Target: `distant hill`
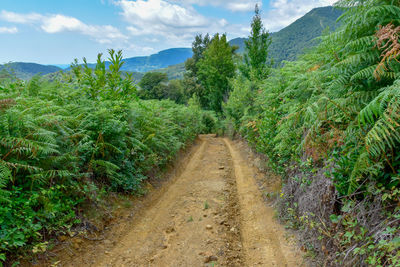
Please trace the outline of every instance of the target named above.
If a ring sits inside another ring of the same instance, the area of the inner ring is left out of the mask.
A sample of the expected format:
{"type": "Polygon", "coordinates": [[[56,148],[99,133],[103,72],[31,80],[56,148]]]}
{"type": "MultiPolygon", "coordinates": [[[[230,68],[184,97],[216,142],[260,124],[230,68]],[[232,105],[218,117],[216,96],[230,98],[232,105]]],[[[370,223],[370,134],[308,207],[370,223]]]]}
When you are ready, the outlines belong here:
{"type": "MultiPolygon", "coordinates": [[[[125,58],[123,61],[125,62],[122,68],[123,71],[136,72],[146,72],[165,68],[185,62],[187,59],[192,57],[193,53],[191,48],[170,48],[172,49],[163,50],[155,54],[148,56],[125,58]]],[[[88,64],[89,66],[94,68],[96,64],[88,64]]],[[[110,63],[106,61],[106,67],[108,67],[110,63]]]]}
{"type": "Polygon", "coordinates": [[[192,57],[193,53],[191,48],[173,48],[171,49],[163,50],[156,54],[151,55],[146,57],[138,57],[128,58],[124,59],[125,63],[122,69],[126,71],[147,72],[147,71],[159,69],[185,62],[187,59],[192,57]]]}
{"type": "Polygon", "coordinates": [[[177,79],[182,79],[184,75],[185,71],[186,73],[185,65],[184,63],[180,63],[175,65],[169,66],[166,68],[158,69],[153,71],[165,73],[168,75],[168,79],[170,80],[177,79]]]}
{"type": "Polygon", "coordinates": [[[16,77],[22,79],[29,79],[35,75],[40,74],[40,75],[44,75],[62,70],[61,68],[55,66],[49,65],[43,65],[34,63],[12,62],[13,63],[9,63],[2,65],[0,65],[0,71],[5,70],[11,73],[15,74],[16,77]]]}
{"type": "Polygon", "coordinates": [[[239,49],[235,51],[238,53],[242,53],[240,54],[244,53],[245,49],[245,41],[248,39],[246,38],[237,38],[230,40],[229,43],[231,46],[237,46],[238,48],[239,49]]]}
{"type": "MultiPolygon", "coordinates": [[[[270,48],[270,54],[277,64],[285,60],[291,61],[296,59],[298,55],[302,53],[304,49],[316,45],[316,41],[314,39],[322,35],[323,30],[329,27],[329,29],[333,31],[337,26],[336,21],[343,11],[330,7],[315,8],[305,15],[288,26],[275,33],[271,33],[272,42],[270,48]]],[[[237,38],[230,41],[230,44],[239,46],[239,52],[244,53],[244,42],[247,38],[237,38]]]]}

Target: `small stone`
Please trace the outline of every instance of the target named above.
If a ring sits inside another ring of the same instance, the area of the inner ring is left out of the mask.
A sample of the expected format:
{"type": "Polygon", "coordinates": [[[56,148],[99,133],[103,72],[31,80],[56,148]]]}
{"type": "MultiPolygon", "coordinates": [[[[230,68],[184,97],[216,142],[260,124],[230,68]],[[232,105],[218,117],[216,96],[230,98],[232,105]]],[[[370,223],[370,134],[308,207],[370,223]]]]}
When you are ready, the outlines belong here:
{"type": "Polygon", "coordinates": [[[213,228],[212,225],[207,225],[206,228],[207,230],[211,230],[213,228]]]}
{"type": "Polygon", "coordinates": [[[60,235],[62,236],[58,236],[57,239],[61,242],[65,242],[63,241],[67,240],[68,237],[64,235],[60,235]]]}
{"type": "Polygon", "coordinates": [[[83,243],[83,240],[79,238],[75,238],[73,239],[72,240],[72,244],[73,248],[77,249],[77,251],[80,247],[80,244],[83,243]]]}
{"type": "Polygon", "coordinates": [[[175,228],[172,226],[168,227],[167,228],[165,231],[166,233],[170,233],[175,232],[175,228]]]}
{"type": "Polygon", "coordinates": [[[207,217],[207,214],[204,214],[203,217],[207,217]]]}
{"type": "Polygon", "coordinates": [[[219,169],[222,170],[226,168],[224,166],[220,166],[219,169]]]}
{"type": "Polygon", "coordinates": [[[80,244],[84,242],[83,239],[79,238],[75,238],[73,242],[79,244],[80,244]]]}
{"type": "Polygon", "coordinates": [[[109,255],[111,253],[108,251],[103,252],[107,255],[109,255]]]}
{"type": "Polygon", "coordinates": [[[213,255],[205,257],[204,262],[204,263],[208,263],[217,261],[218,260],[217,256],[213,255]]]}
{"type": "Polygon", "coordinates": [[[232,232],[236,231],[235,230],[235,228],[233,227],[229,230],[232,232]]]}

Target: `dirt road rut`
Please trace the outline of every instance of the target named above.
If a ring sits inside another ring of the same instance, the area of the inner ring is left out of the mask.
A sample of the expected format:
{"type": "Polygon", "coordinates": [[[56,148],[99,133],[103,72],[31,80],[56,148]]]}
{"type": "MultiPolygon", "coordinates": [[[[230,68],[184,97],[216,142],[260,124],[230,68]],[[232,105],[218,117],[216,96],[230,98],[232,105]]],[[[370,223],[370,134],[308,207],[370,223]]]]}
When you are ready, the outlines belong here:
{"type": "Polygon", "coordinates": [[[200,266],[302,266],[302,259],[296,249],[286,242],[284,229],[273,218],[273,210],[265,204],[254,178],[256,171],[231,140],[206,135],[201,137],[200,144],[194,147],[190,157],[183,171],[164,188],[162,194],[129,223],[123,235],[119,235],[107,239],[105,244],[101,244],[89,254],[75,253],[68,262],[61,262],[61,266],[200,266]]]}

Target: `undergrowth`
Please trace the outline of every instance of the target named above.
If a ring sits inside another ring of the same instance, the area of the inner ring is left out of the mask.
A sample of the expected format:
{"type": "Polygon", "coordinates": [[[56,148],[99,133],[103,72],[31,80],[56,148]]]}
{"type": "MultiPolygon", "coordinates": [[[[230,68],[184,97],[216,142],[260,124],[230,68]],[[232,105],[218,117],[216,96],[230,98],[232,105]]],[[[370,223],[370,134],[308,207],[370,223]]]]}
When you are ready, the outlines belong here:
{"type": "Polygon", "coordinates": [[[249,79],[239,76],[232,81],[233,91],[224,107],[226,117],[225,130],[231,133],[237,132],[247,139],[258,151],[268,156],[270,166],[284,178],[280,204],[280,216],[291,227],[301,230],[304,243],[303,249],[311,255],[319,255],[316,266],[400,266],[400,98],[399,29],[400,1],[382,0],[342,0],[335,5],[346,12],[340,19],[342,27],[332,33],[326,32],[320,39],[320,44],[293,62],[286,62],[281,69],[274,69],[267,79],[249,79]]]}
{"type": "Polygon", "coordinates": [[[174,158],[177,152],[194,139],[199,133],[213,131],[215,115],[210,112],[204,112],[193,102],[188,106],[179,105],[167,100],[163,101],[141,101],[136,96],[136,89],[130,76],[124,75],[120,72],[122,53],[110,50],[111,66],[107,70],[100,54],[95,70],[90,69],[87,65],[74,64],[72,71],[52,81],[36,77],[28,82],[7,78],[2,79],[0,87],[0,266],[9,256],[27,253],[33,254],[45,251],[49,240],[59,234],[68,232],[74,227],[82,223],[83,212],[81,208],[88,203],[97,203],[109,192],[118,192],[124,194],[135,194],[141,192],[141,184],[153,170],[161,169],[174,158]]]}

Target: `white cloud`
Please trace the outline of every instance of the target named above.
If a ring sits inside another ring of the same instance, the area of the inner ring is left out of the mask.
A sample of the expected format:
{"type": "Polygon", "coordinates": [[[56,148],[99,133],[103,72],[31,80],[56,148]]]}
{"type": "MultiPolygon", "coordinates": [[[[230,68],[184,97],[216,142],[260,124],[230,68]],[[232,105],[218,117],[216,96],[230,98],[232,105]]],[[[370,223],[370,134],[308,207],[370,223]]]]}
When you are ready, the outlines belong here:
{"type": "Polygon", "coordinates": [[[0,34],[14,34],[18,32],[18,31],[17,27],[0,27],[0,34]]]}
{"type": "Polygon", "coordinates": [[[270,3],[271,9],[263,15],[264,19],[264,26],[271,32],[277,31],[290,24],[301,17],[314,8],[325,6],[332,5],[338,0],[272,0],[270,3]]]}
{"type": "Polygon", "coordinates": [[[165,0],[150,0],[146,1],[142,0],[133,1],[127,0],[121,0],[115,3],[122,9],[121,15],[128,24],[127,29],[133,37],[150,38],[155,36],[167,45],[176,46],[189,46],[196,34],[223,28],[227,25],[227,21],[223,19],[213,19],[207,18],[198,13],[193,7],[185,5],[174,4],[165,0]]]}
{"type": "Polygon", "coordinates": [[[51,34],[69,31],[70,32],[77,32],[81,34],[86,35],[91,37],[100,43],[110,43],[116,40],[123,40],[128,39],[118,29],[112,26],[108,25],[101,25],[103,26],[95,25],[88,25],[79,20],[75,18],[57,14],[58,15],[52,15],[43,19],[41,27],[44,31],[51,34]]]}
{"type": "Polygon", "coordinates": [[[6,11],[0,11],[0,19],[9,22],[24,24],[28,24],[39,25],[42,30],[47,33],[52,34],[64,32],[74,32],[91,37],[91,38],[100,43],[111,43],[114,41],[124,41],[128,39],[116,28],[109,25],[88,25],[76,18],[58,14],[43,15],[35,13],[23,14],[6,11]]]}
{"type": "Polygon", "coordinates": [[[43,18],[43,16],[39,14],[35,13],[23,14],[16,13],[3,10],[0,13],[0,19],[2,19],[2,20],[14,23],[27,24],[35,23],[42,20],[43,18]]]}
{"type": "Polygon", "coordinates": [[[141,0],[135,1],[122,0],[116,3],[122,8],[122,14],[125,20],[143,31],[151,32],[153,30],[159,31],[168,28],[182,28],[201,27],[207,25],[208,23],[207,19],[199,14],[193,9],[170,3],[163,0],[151,0],[145,1],[141,0]]]}
{"type": "Polygon", "coordinates": [[[235,12],[249,12],[254,11],[255,5],[257,4],[262,5],[262,1],[260,0],[249,0],[245,1],[241,0],[232,0],[228,1],[224,0],[172,0],[175,2],[192,5],[195,4],[201,6],[210,6],[220,7],[235,12]]]}
{"type": "MultiPolygon", "coordinates": [[[[253,11],[255,8],[255,3],[246,3],[240,2],[242,3],[236,3],[232,2],[228,4],[227,7],[229,10],[236,11],[246,12],[253,11]]],[[[260,2],[259,5],[261,5],[260,2]]]]}

